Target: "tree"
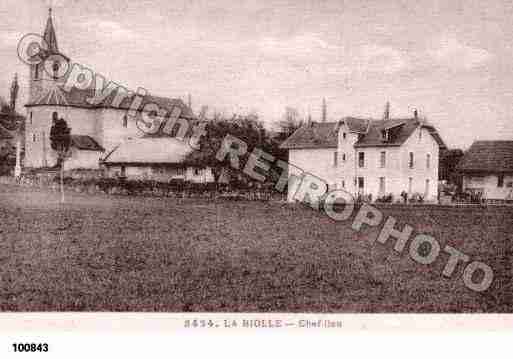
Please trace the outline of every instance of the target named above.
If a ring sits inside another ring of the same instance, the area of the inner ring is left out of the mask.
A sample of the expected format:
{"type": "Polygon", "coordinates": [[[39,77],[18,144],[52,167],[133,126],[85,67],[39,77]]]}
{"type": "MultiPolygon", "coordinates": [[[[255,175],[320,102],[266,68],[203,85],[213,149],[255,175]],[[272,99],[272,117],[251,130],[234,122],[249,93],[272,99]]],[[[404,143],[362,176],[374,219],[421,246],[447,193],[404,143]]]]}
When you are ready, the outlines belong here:
{"type": "Polygon", "coordinates": [[[16,105],[18,94],[19,89],[17,73],[16,73],[12,83],[11,85],[10,94],[10,107],[12,112],[15,113],[16,109],[16,105]]]}
{"type": "Polygon", "coordinates": [[[199,144],[199,149],[188,155],[186,159],[186,164],[202,167],[210,167],[217,183],[221,177],[230,176],[230,163],[228,157],[221,161],[215,158],[226,136],[231,135],[245,142],[247,146],[247,153],[240,158],[244,164],[253,148],[258,148],[268,153],[273,154],[276,149],[262,123],[259,119],[257,114],[253,113],[248,115],[239,115],[235,114],[230,118],[225,118],[218,116],[207,123],[205,135],[201,137],[199,144]]]}
{"type": "Polygon", "coordinates": [[[51,147],[57,154],[57,165],[60,166],[60,176],[61,198],[61,202],[64,202],[64,188],[63,183],[64,167],[64,163],[65,159],[69,156],[69,152],[71,144],[71,128],[69,128],[65,120],[61,117],[59,120],[57,112],[53,112],[52,117],[53,123],[50,132],[50,137],[51,147]]]}
{"type": "Polygon", "coordinates": [[[11,109],[7,101],[1,95],[0,97],[0,112],[3,113],[10,113],[11,111],[11,109]]]}
{"type": "Polygon", "coordinates": [[[14,146],[8,142],[0,147],[0,175],[9,175],[16,162],[16,150],[14,146]]]}
{"type": "Polygon", "coordinates": [[[460,149],[451,149],[449,150],[445,150],[440,152],[439,166],[439,178],[442,180],[447,180],[449,183],[457,185],[459,189],[461,189],[462,183],[462,176],[457,172],[456,167],[459,162],[465,153],[460,149]]]}

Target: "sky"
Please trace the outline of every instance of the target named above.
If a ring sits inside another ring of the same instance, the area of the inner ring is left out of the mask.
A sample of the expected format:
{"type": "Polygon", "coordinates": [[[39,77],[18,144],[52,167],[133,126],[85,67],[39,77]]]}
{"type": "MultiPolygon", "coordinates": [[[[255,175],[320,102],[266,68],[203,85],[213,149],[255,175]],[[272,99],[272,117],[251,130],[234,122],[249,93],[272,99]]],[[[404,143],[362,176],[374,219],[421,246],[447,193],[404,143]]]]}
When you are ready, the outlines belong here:
{"type": "Polygon", "coordinates": [[[267,125],[273,126],[282,118],[287,106],[294,107],[304,116],[311,112],[313,120],[320,120],[322,99],[327,98],[328,120],[334,121],[346,116],[381,118],[386,101],[390,101],[391,117],[411,116],[415,108],[436,127],[449,147],[467,148],[475,139],[513,139],[513,2],[494,0],[483,1],[363,0],[358,1],[306,0],[218,0],[214,1],[184,0],[2,0],[0,30],[0,95],[7,97],[14,72],[20,73],[20,105],[26,101],[28,69],[17,57],[16,44],[25,33],[43,33],[51,1],[60,50],[75,61],[89,67],[108,78],[133,89],[141,87],[156,95],[185,98],[191,93],[193,109],[198,113],[202,105],[225,114],[256,112],[267,125]]]}

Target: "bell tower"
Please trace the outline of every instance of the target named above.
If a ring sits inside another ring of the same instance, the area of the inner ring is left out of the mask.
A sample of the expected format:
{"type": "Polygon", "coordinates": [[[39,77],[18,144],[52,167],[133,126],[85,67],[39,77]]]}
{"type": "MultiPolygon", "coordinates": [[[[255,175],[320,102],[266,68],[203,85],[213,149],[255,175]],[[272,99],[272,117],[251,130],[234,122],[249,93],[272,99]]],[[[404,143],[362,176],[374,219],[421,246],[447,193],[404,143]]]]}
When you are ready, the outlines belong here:
{"type": "Polygon", "coordinates": [[[70,61],[59,51],[57,39],[52,16],[52,8],[49,8],[47,21],[43,35],[43,40],[40,46],[40,52],[38,55],[42,61],[38,63],[30,65],[30,72],[29,77],[30,81],[29,90],[29,102],[32,103],[40,99],[44,92],[48,90],[52,87],[49,81],[56,81],[58,72],[62,65],[61,61],[70,61]]]}

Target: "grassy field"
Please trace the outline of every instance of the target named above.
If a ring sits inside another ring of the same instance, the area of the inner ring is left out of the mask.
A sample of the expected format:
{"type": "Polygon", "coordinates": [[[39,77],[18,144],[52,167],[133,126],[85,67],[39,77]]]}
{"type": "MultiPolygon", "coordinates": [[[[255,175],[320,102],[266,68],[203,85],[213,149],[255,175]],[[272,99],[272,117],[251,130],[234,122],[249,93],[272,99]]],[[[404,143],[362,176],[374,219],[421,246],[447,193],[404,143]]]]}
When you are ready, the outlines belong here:
{"type": "Polygon", "coordinates": [[[161,198],[92,196],[75,194],[68,195],[68,203],[61,205],[57,193],[0,186],[0,311],[215,311],[354,312],[511,312],[513,308],[512,264],[513,208],[498,207],[453,209],[389,209],[384,212],[399,219],[399,227],[408,222],[418,232],[432,234],[443,245],[448,243],[476,260],[484,261],[494,269],[496,279],[486,292],[476,293],[466,288],[461,278],[462,265],[449,280],[440,275],[449,255],[442,253],[432,266],[420,265],[408,258],[407,250],[400,256],[389,246],[371,242],[379,230],[370,227],[359,233],[352,231],[350,222],[336,223],[323,214],[301,207],[275,203],[213,202],[161,198]]]}

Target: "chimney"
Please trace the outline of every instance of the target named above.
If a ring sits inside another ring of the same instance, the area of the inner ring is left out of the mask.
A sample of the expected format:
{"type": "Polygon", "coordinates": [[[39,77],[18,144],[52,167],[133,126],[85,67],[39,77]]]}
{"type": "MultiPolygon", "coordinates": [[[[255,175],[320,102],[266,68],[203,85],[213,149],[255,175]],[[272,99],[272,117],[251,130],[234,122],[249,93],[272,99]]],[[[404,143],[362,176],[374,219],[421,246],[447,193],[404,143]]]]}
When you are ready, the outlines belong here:
{"type": "Polygon", "coordinates": [[[325,98],[323,98],[322,109],[322,122],[326,122],[327,114],[327,107],[325,98]]]}
{"type": "Polygon", "coordinates": [[[385,109],[383,117],[384,120],[388,120],[390,117],[390,103],[391,102],[387,101],[385,107],[385,109]]]}

